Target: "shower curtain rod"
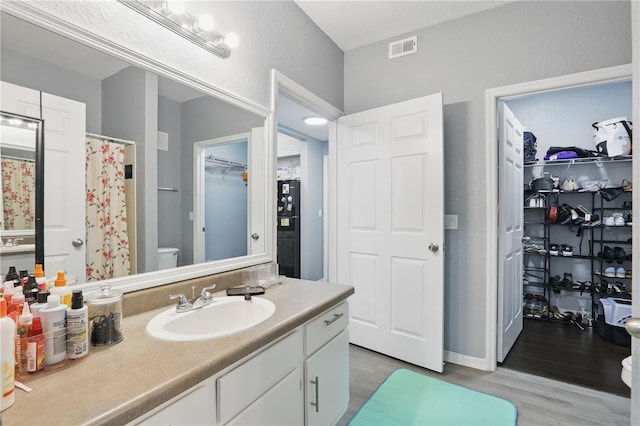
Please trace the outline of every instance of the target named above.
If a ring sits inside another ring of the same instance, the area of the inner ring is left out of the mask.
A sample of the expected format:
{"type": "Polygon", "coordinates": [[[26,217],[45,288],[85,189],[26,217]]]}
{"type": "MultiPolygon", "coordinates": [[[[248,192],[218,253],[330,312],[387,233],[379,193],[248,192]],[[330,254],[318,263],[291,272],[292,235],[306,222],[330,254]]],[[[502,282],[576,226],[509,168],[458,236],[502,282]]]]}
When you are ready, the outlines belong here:
{"type": "Polygon", "coordinates": [[[110,141],[117,143],[121,143],[127,145],[134,145],[135,143],[134,141],[121,139],[98,134],[92,133],[87,132],[86,135],[87,136],[95,137],[109,140],[110,141]]]}

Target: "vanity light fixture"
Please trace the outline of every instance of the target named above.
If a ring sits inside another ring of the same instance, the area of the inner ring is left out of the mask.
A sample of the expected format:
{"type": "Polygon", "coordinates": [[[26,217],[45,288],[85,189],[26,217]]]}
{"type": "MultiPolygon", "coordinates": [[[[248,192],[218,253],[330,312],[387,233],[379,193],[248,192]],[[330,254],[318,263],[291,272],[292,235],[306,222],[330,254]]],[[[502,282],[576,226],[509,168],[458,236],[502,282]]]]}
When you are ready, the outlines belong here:
{"type": "Polygon", "coordinates": [[[232,49],[238,46],[239,38],[235,33],[221,34],[214,29],[214,19],[209,15],[204,14],[196,18],[185,11],[184,1],[156,1],[134,0],[117,0],[122,4],[131,8],[146,17],[194,43],[224,59],[229,57],[232,49]]]}
{"type": "Polygon", "coordinates": [[[305,124],[314,126],[323,125],[327,123],[327,119],[323,117],[315,116],[311,116],[313,117],[308,117],[304,119],[305,124]]]}

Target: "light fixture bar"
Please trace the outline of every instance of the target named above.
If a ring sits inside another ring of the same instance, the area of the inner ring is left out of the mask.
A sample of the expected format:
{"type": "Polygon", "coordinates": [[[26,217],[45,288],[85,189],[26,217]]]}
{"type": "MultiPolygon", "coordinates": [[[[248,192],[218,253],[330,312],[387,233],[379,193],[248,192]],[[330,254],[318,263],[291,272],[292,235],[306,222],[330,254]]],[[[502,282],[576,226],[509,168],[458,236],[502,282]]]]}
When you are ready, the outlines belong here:
{"type": "MultiPolygon", "coordinates": [[[[185,27],[168,17],[148,6],[139,0],[117,0],[122,4],[127,6],[148,18],[181,36],[197,45],[221,58],[225,59],[230,56],[231,50],[224,42],[224,35],[213,30],[201,33],[196,33],[185,27]]],[[[190,16],[185,13],[184,16],[190,16]]]]}

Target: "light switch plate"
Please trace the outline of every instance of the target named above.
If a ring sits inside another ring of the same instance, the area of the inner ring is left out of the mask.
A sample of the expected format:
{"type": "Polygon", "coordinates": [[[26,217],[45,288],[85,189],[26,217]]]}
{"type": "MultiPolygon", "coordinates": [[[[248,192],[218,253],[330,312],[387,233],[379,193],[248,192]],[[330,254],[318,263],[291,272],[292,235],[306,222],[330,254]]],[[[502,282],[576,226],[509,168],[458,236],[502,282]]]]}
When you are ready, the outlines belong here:
{"type": "Polygon", "coordinates": [[[458,229],[458,215],[449,215],[445,214],[444,219],[444,229],[458,229]]]}

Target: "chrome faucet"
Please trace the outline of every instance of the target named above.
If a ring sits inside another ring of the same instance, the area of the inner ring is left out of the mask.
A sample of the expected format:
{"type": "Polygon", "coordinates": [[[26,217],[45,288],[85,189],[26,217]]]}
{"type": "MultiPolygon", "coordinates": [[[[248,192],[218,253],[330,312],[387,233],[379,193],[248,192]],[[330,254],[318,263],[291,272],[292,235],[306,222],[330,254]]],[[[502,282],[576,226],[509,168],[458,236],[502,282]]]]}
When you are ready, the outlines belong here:
{"type": "Polygon", "coordinates": [[[178,303],[176,307],[176,312],[181,313],[190,311],[198,309],[208,305],[213,302],[213,298],[209,290],[215,289],[216,285],[212,284],[214,285],[203,288],[199,297],[195,298],[191,301],[188,301],[185,295],[181,293],[179,294],[174,294],[169,296],[169,300],[178,299],[178,303]]]}

